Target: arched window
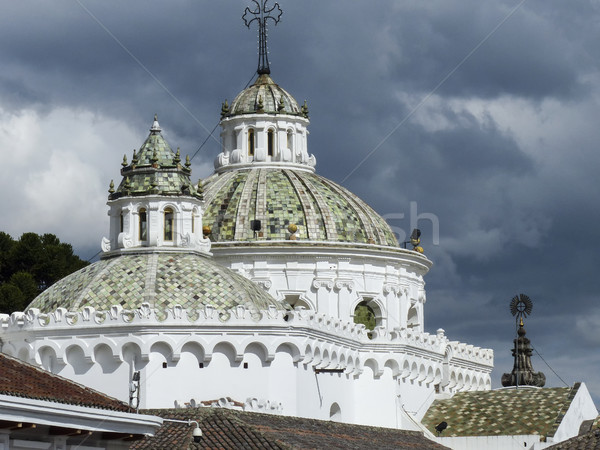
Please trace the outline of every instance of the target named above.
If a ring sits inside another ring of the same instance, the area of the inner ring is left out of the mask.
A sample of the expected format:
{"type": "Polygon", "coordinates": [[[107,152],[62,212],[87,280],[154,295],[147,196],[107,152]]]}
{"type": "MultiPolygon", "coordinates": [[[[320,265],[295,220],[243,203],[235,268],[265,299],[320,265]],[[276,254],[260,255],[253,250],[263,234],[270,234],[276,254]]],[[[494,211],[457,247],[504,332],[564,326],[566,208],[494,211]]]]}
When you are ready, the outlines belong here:
{"type": "Polygon", "coordinates": [[[284,298],[284,302],[290,306],[291,308],[302,307],[307,310],[313,309],[311,307],[305,300],[301,299],[299,294],[287,294],[284,298]]]}
{"type": "Polygon", "coordinates": [[[175,222],[174,217],[174,211],[170,208],[166,208],[164,211],[164,241],[173,241],[174,229],[175,222]]]}
{"type": "Polygon", "coordinates": [[[288,149],[293,150],[293,132],[292,130],[288,130],[287,133],[287,148],[290,148],[288,149]]]}
{"type": "Polygon", "coordinates": [[[120,214],[120,232],[122,233],[124,230],[124,215],[122,211],[120,214]]]}
{"type": "Polygon", "coordinates": [[[254,156],[255,146],[255,134],[253,129],[249,129],[248,132],[248,155],[250,156],[254,156]]]}
{"type": "Polygon", "coordinates": [[[373,330],[376,325],[376,317],[375,312],[366,300],[359,303],[356,307],[354,311],[354,323],[360,324],[364,324],[368,330],[373,330]]]}
{"type": "Polygon", "coordinates": [[[341,420],[341,409],[338,403],[335,402],[331,405],[330,410],[330,420],[335,420],[333,421],[341,420]]]}
{"type": "MultiPolygon", "coordinates": [[[[376,327],[384,325],[384,314],[382,308],[379,303],[372,298],[364,296],[362,301],[358,303],[353,313],[354,322],[358,324],[364,324],[367,330],[372,330],[376,327]]],[[[367,336],[371,337],[370,332],[367,336]]]]}
{"type": "Polygon", "coordinates": [[[267,140],[268,156],[273,156],[274,150],[274,130],[270,129],[267,134],[267,140]]]}
{"type": "Polygon", "coordinates": [[[139,211],[139,228],[138,232],[140,241],[146,241],[147,239],[147,213],[145,208],[141,208],[139,211]]]}
{"type": "Polygon", "coordinates": [[[194,210],[192,211],[191,220],[191,229],[192,235],[195,231],[195,220],[196,210],[194,210]]]}
{"type": "Polygon", "coordinates": [[[417,328],[420,326],[419,321],[418,311],[415,305],[412,305],[409,309],[407,316],[407,327],[410,328],[417,328]]]}

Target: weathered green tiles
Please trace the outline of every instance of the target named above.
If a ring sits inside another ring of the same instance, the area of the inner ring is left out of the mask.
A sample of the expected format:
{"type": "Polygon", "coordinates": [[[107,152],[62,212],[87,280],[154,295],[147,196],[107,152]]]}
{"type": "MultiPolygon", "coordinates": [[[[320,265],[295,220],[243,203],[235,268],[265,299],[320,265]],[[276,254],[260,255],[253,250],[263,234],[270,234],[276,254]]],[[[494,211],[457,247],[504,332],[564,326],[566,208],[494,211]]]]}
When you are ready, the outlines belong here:
{"type": "Polygon", "coordinates": [[[207,203],[203,223],[211,227],[211,240],[216,241],[249,241],[254,239],[254,234],[250,229],[250,221],[261,220],[263,240],[286,240],[289,235],[287,228],[292,223],[298,226],[297,237],[302,240],[359,243],[369,243],[397,247],[398,243],[387,223],[368,205],[346,189],[316,174],[306,171],[269,168],[240,169],[232,175],[228,172],[207,178],[204,187],[207,203]],[[240,231],[235,228],[241,224],[248,229],[240,231]],[[220,177],[228,177],[223,184],[220,177]],[[244,214],[243,220],[238,215],[244,214]]]}
{"type": "Polygon", "coordinates": [[[538,434],[544,436],[553,436],[580,385],[578,382],[573,388],[533,388],[503,389],[490,391],[460,392],[449,399],[435,400],[421,422],[435,434],[435,426],[445,420],[449,427],[443,432],[443,436],[477,436],[538,434]]]}
{"type": "Polygon", "coordinates": [[[247,279],[219,265],[207,258],[195,254],[143,253],[145,254],[124,255],[99,261],[59,281],[36,298],[29,308],[37,308],[44,312],[54,311],[58,307],[63,307],[71,311],[78,311],[87,306],[100,310],[106,310],[113,305],[120,305],[126,309],[137,309],[144,302],[150,303],[152,307],[162,310],[177,305],[191,309],[197,309],[209,304],[224,310],[240,305],[253,309],[267,309],[271,304],[281,309],[281,305],[267,293],[247,279]]]}

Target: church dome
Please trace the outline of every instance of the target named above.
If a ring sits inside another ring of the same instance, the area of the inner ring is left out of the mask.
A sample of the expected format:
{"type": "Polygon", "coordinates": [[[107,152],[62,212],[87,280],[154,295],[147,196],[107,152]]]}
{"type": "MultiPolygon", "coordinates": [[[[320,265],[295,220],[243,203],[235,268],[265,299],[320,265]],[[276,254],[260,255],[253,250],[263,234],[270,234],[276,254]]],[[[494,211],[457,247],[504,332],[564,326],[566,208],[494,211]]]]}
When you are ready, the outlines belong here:
{"type": "Polygon", "coordinates": [[[264,113],[271,114],[282,114],[304,116],[308,115],[307,106],[299,107],[294,97],[275,83],[268,74],[261,74],[253,84],[239,93],[230,106],[224,104],[222,113],[223,117],[227,117],[246,114],[264,113]]]}
{"type": "Polygon", "coordinates": [[[71,311],[80,311],[87,306],[104,311],[108,310],[113,305],[119,305],[126,309],[138,309],[143,302],[149,303],[152,308],[163,310],[178,305],[189,310],[199,309],[208,304],[223,310],[242,305],[252,310],[263,310],[273,306],[279,309],[284,309],[282,305],[251,281],[227,268],[221,266],[207,258],[193,253],[182,253],[157,252],[153,253],[127,254],[121,256],[103,259],[84,268],[62,279],[43,292],[29,305],[28,309],[35,308],[46,314],[61,307],[71,311]]]}
{"type": "Polygon", "coordinates": [[[351,192],[339,185],[310,171],[280,168],[259,167],[229,171],[214,174],[205,180],[204,188],[206,205],[203,222],[210,227],[210,237],[213,242],[234,241],[255,241],[254,232],[251,228],[251,220],[261,220],[258,240],[284,240],[292,238],[301,240],[369,244],[398,247],[398,242],[388,224],[372,208],[351,192]],[[293,234],[290,229],[291,224],[298,228],[293,234]]]}

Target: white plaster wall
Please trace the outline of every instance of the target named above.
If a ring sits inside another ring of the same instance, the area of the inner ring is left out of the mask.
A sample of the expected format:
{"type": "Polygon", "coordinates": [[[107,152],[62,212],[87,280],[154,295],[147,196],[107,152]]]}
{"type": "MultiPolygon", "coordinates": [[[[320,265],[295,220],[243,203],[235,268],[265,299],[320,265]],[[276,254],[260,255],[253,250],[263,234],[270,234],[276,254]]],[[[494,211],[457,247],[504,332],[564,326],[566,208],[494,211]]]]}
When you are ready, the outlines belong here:
{"type": "Polygon", "coordinates": [[[513,436],[482,436],[460,437],[442,437],[436,439],[439,443],[455,450],[533,450],[535,445],[539,442],[539,435],[515,435],[513,436]]]}
{"type": "Polygon", "coordinates": [[[570,406],[562,420],[552,440],[553,443],[557,443],[578,435],[579,429],[583,421],[595,419],[598,415],[596,408],[585,384],[582,382],[570,406]]]}
{"type": "Polygon", "coordinates": [[[320,249],[296,246],[270,248],[263,246],[242,248],[215,242],[212,247],[214,258],[220,264],[232,269],[263,286],[272,296],[282,301],[288,296],[297,296],[317,312],[351,322],[356,305],[366,299],[372,299],[379,307],[381,314],[381,325],[390,330],[407,327],[409,306],[414,305],[418,312],[418,320],[410,326],[416,331],[424,331],[423,295],[425,283],[423,278],[431,265],[430,261],[414,252],[401,250],[395,251],[341,247],[331,250],[332,245],[325,245],[320,249]]]}
{"type": "Polygon", "coordinates": [[[167,311],[167,319],[158,320],[154,311],[147,306],[133,312],[116,307],[107,312],[86,311],[72,316],[61,311],[48,315],[33,312],[0,316],[0,337],[5,344],[3,349],[40,365],[49,370],[127,402],[129,398],[129,382],[134,371],[140,371],[140,408],[167,408],[186,403],[192,404],[227,397],[242,403],[248,400],[284,414],[329,420],[335,403],[335,421],[414,429],[413,418],[418,421],[434,397],[435,384],[440,382],[443,367],[447,358],[449,372],[459,374],[463,389],[476,389],[478,377],[488,380],[492,366],[491,351],[448,341],[441,330],[436,336],[407,330],[389,332],[383,327],[374,331],[370,340],[363,326],[307,311],[262,311],[262,319],[256,321],[246,308],[240,307],[228,311],[229,319],[223,322],[211,307],[197,312],[201,317],[190,323],[186,311],[176,308],[167,311]],[[343,373],[316,373],[315,369],[341,369],[343,373]]]}

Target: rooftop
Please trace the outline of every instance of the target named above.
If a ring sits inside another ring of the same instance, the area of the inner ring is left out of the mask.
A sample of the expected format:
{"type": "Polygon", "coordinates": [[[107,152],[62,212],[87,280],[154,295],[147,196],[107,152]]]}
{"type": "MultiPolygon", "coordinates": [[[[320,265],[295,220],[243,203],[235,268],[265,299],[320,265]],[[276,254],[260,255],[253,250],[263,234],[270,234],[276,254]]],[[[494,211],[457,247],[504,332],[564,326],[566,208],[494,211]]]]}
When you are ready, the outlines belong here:
{"type": "Polygon", "coordinates": [[[282,305],[254,283],[240,275],[214,262],[210,258],[193,253],[146,252],[137,254],[133,253],[100,260],[62,279],[43,292],[29,305],[28,309],[37,308],[43,313],[49,313],[61,307],[71,311],[79,311],[86,307],[91,307],[101,311],[109,310],[112,305],[118,304],[125,309],[138,309],[145,301],[153,308],[163,310],[180,304],[184,309],[197,309],[206,305],[211,305],[218,309],[228,309],[242,304],[251,310],[258,309],[267,309],[271,305],[282,310],[282,305]]]}
{"type": "Polygon", "coordinates": [[[134,443],[130,448],[144,450],[156,449],[221,448],[300,449],[328,448],[347,449],[405,449],[434,450],[448,448],[426,438],[419,432],[345,424],[335,422],[258,413],[216,408],[188,408],[165,410],[148,410],[143,413],[179,420],[197,420],[203,433],[202,443],[192,444],[192,432],[194,427],[183,424],[165,422],[155,436],[134,443]]]}
{"type": "Polygon", "coordinates": [[[126,412],[130,409],[127,404],[94,390],[0,353],[0,394],[9,396],[40,400],[79,406],[126,412]]]}
{"type": "Polygon", "coordinates": [[[252,220],[261,220],[260,240],[289,240],[291,235],[289,227],[294,224],[297,228],[294,238],[299,240],[356,243],[398,247],[397,239],[384,219],[362,200],[343,187],[323,177],[308,171],[271,168],[256,168],[232,171],[213,175],[206,179],[204,186],[206,205],[203,223],[211,227],[210,239],[214,242],[241,241],[256,241],[251,225],[252,220]]]}
{"type": "Polygon", "coordinates": [[[421,422],[433,433],[436,433],[435,427],[444,420],[449,425],[441,436],[482,436],[505,435],[528,435],[535,434],[552,437],[555,433],[578,390],[582,383],[576,383],[573,387],[553,388],[536,388],[532,387],[510,388],[489,391],[463,392],[455,394],[452,398],[434,401],[421,422]]]}

